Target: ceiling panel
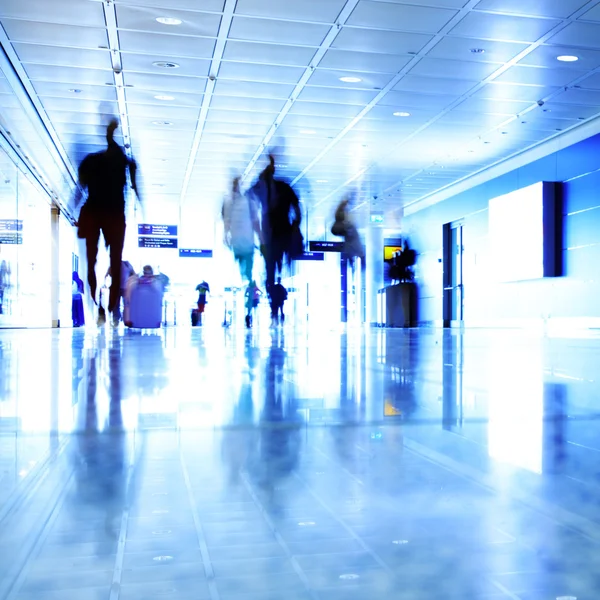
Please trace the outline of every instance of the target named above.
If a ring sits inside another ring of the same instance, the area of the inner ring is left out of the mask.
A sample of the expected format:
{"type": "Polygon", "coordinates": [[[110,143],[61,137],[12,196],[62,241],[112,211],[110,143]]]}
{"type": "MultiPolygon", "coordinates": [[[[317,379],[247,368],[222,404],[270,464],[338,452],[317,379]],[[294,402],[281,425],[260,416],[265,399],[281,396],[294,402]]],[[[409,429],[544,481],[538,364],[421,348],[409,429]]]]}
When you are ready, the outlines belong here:
{"type": "Polygon", "coordinates": [[[495,64],[484,63],[480,63],[473,61],[461,61],[427,58],[423,58],[410,72],[414,75],[420,75],[436,77],[455,77],[460,79],[478,81],[487,77],[496,71],[499,66],[495,64]]]}
{"type": "Polygon", "coordinates": [[[596,49],[600,48],[600,24],[590,23],[575,22],[568,25],[557,34],[550,38],[549,42],[555,44],[596,49]]]}
{"type": "Polygon", "coordinates": [[[63,82],[72,84],[105,85],[114,86],[114,82],[112,72],[107,70],[91,69],[32,64],[26,64],[24,67],[30,79],[34,81],[63,82]]]}
{"type": "Polygon", "coordinates": [[[346,50],[397,55],[416,54],[428,43],[434,38],[430,35],[411,33],[402,33],[391,31],[380,31],[348,27],[344,26],[331,45],[332,48],[346,50]]]}
{"type": "Polygon", "coordinates": [[[600,4],[597,4],[597,5],[587,12],[580,18],[591,21],[600,22],[600,4]]]}
{"type": "Polygon", "coordinates": [[[477,83],[471,80],[467,81],[460,79],[453,79],[437,77],[427,77],[415,75],[408,75],[401,79],[400,81],[393,89],[399,91],[433,94],[463,95],[475,86],[477,83]]]}
{"type": "Polygon", "coordinates": [[[308,85],[335,87],[345,89],[356,89],[379,90],[386,86],[393,78],[393,74],[387,74],[369,73],[357,71],[334,70],[317,68],[313,73],[308,81],[308,85]],[[344,83],[339,79],[348,76],[359,78],[361,81],[353,83],[344,83]]]}
{"type": "MultiPolygon", "coordinates": [[[[172,16],[170,11],[171,9],[192,10],[196,10],[200,7],[198,0],[169,0],[167,5],[164,0],[117,0],[119,4],[126,5],[132,5],[162,8],[161,13],[164,16],[172,16]]],[[[202,0],[201,7],[203,11],[207,11],[222,12],[224,7],[224,0],[202,0]]]]}
{"type": "Polygon", "coordinates": [[[308,66],[315,53],[315,48],[306,47],[298,47],[263,43],[236,41],[229,40],[226,45],[224,55],[224,60],[229,61],[235,61],[279,65],[300,66],[304,67],[308,66]]]}
{"type": "Polygon", "coordinates": [[[600,91],[587,90],[581,89],[569,89],[556,95],[553,99],[556,102],[562,104],[572,104],[597,107],[600,106],[600,91]]]}
{"type": "Polygon", "coordinates": [[[346,3],[346,0],[303,0],[296,2],[274,2],[271,0],[238,0],[236,7],[236,14],[251,16],[265,17],[288,20],[323,22],[326,23],[333,23],[346,3]]]}
{"type": "Polygon", "coordinates": [[[518,62],[523,65],[540,66],[555,68],[560,65],[560,69],[570,69],[576,71],[588,71],[600,67],[600,51],[566,46],[544,45],[540,45],[518,62]],[[558,62],[556,57],[565,55],[578,56],[577,62],[558,62]]]}
{"type": "Polygon", "coordinates": [[[346,105],[335,105],[327,103],[303,101],[297,101],[292,106],[288,114],[314,115],[321,116],[343,117],[352,118],[356,116],[361,110],[361,106],[345,104],[346,105]]]}
{"type": "Polygon", "coordinates": [[[448,36],[441,39],[437,45],[428,53],[428,57],[466,61],[471,61],[495,63],[503,63],[508,62],[529,46],[523,43],[505,42],[463,37],[448,36]]]}
{"type": "Polygon", "coordinates": [[[103,114],[108,115],[118,114],[118,106],[116,102],[104,101],[100,102],[76,98],[68,98],[47,97],[43,100],[46,110],[50,110],[63,111],[64,119],[69,120],[68,115],[72,113],[90,113],[90,117],[99,116],[103,114]]]}
{"type": "Polygon", "coordinates": [[[211,108],[227,110],[233,110],[265,112],[272,112],[279,113],[285,104],[285,100],[276,98],[255,98],[218,95],[212,97],[211,108]]]}
{"type": "Polygon", "coordinates": [[[220,110],[212,108],[208,111],[207,118],[207,122],[228,123],[245,123],[266,124],[271,125],[275,120],[278,114],[279,113],[268,113],[237,111],[220,110]]]}
{"type": "Polygon", "coordinates": [[[106,29],[102,28],[63,25],[22,20],[2,19],[2,25],[11,41],[33,43],[46,45],[67,46],[94,49],[101,47],[108,48],[108,40],[106,29]]]}
{"type": "Polygon", "coordinates": [[[94,50],[37,45],[18,43],[12,44],[22,63],[32,63],[41,65],[75,67],[79,67],[89,69],[95,69],[112,70],[112,66],[109,51],[100,49],[94,50]]]}
{"type": "Polygon", "coordinates": [[[357,90],[348,90],[344,89],[306,86],[298,96],[298,100],[302,101],[317,102],[325,102],[332,103],[365,105],[375,98],[377,91],[357,90]]]}
{"type": "Polygon", "coordinates": [[[348,25],[409,32],[432,33],[437,33],[458,13],[453,10],[407,5],[401,5],[385,2],[375,2],[368,0],[361,0],[347,21],[348,25]]]}
{"type": "Polygon", "coordinates": [[[117,26],[121,29],[126,29],[158,33],[184,35],[189,35],[217,37],[218,31],[222,15],[202,12],[183,11],[168,9],[168,15],[165,14],[165,10],[152,7],[126,6],[119,3],[117,7],[117,26]],[[156,21],[157,18],[166,16],[181,20],[181,24],[177,26],[164,25],[156,21]]]}
{"type": "Polygon", "coordinates": [[[461,103],[456,110],[463,111],[470,111],[478,113],[495,114],[508,116],[517,114],[530,107],[532,103],[531,101],[517,101],[489,98],[470,97],[461,103]]]}
{"type": "Polygon", "coordinates": [[[330,29],[329,25],[312,24],[264,19],[256,19],[244,17],[234,17],[229,34],[230,39],[266,42],[273,42],[285,44],[296,44],[302,46],[319,46],[330,29]]]}
{"type": "Polygon", "coordinates": [[[170,97],[174,100],[165,101],[157,100],[154,96],[165,96],[167,90],[163,89],[148,89],[126,88],[125,93],[127,104],[156,104],[168,106],[201,107],[203,95],[199,93],[193,94],[194,93],[175,92],[171,91],[170,97]]]}
{"type": "Polygon", "coordinates": [[[54,82],[35,81],[33,84],[37,94],[41,97],[49,96],[59,98],[76,98],[80,100],[111,101],[116,102],[117,98],[115,86],[81,84],[76,88],[64,83],[54,82]]]}
{"type": "Polygon", "coordinates": [[[529,66],[513,66],[494,80],[500,82],[532,85],[549,86],[564,86],[571,82],[581,74],[569,69],[553,68],[544,68],[529,66]]]}
{"type": "Polygon", "coordinates": [[[251,63],[235,62],[224,62],[221,66],[219,70],[218,76],[220,80],[225,79],[244,81],[254,81],[272,83],[283,83],[296,84],[306,69],[302,67],[263,65],[251,63]]]}
{"type": "Polygon", "coordinates": [[[396,73],[402,69],[410,60],[410,56],[391,55],[362,52],[358,52],[330,49],[321,61],[319,65],[321,68],[336,69],[347,71],[366,71],[372,73],[396,73]]]}
{"type": "Polygon", "coordinates": [[[590,0],[481,0],[476,9],[486,10],[516,14],[517,15],[527,15],[544,17],[567,18],[584,6],[590,0]]]}
{"type": "Polygon", "coordinates": [[[534,42],[550,31],[559,21],[552,19],[529,18],[479,12],[470,12],[452,31],[453,35],[469,36],[471,32],[476,32],[478,38],[496,40],[523,42],[534,42]]]}
{"type": "Polygon", "coordinates": [[[219,79],[215,86],[215,92],[217,95],[232,96],[237,96],[273,99],[287,99],[293,91],[294,87],[291,83],[287,85],[274,83],[249,82],[243,81],[229,81],[225,79],[219,79]]]}
{"type": "Polygon", "coordinates": [[[46,0],[28,0],[24,2],[20,0],[3,0],[0,4],[0,17],[11,17],[42,22],[68,24],[79,26],[102,26],[104,22],[104,15],[101,3],[97,2],[78,2],[77,11],[73,10],[73,0],[54,0],[50,3],[46,0]]]}
{"type": "Polygon", "coordinates": [[[424,6],[443,8],[449,8],[458,9],[462,8],[466,5],[468,0],[411,0],[371,0],[375,2],[383,2],[401,4],[401,5],[408,4],[418,4],[424,6]]]}
{"type": "Polygon", "coordinates": [[[473,97],[480,98],[526,101],[535,102],[545,97],[558,90],[558,88],[535,86],[529,86],[504,83],[497,83],[493,82],[486,85],[480,90],[473,94],[473,97]]]}
{"type": "Polygon", "coordinates": [[[169,35],[121,30],[119,34],[120,45],[122,52],[133,52],[145,54],[160,54],[160,56],[201,58],[212,59],[215,43],[215,38],[173,35],[169,35]]]}
{"type": "Polygon", "coordinates": [[[417,108],[437,111],[445,109],[449,105],[456,100],[456,96],[446,95],[420,94],[392,91],[387,94],[377,103],[382,106],[387,106],[394,107],[394,111],[401,111],[405,108],[417,108]]]}
{"type": "Polygon", "coordinates": [[[197,59],[174,57],[152,54],[137,54],[121,53],[121,61],[123,70],[129,72],[160,74],[167,74],[175,76],[200,77],[208,77],[211,61],[207,59],[197,59]],[[165,62],[178,65],[176,68],[161,68],[154,65],[157,62],[165,62]]]}
{"type": "Polygon", "coordinates": [[[128,105],[128,113],[131,117],[150,118],[170,121],[174,119],[186,119],[195,122],[199,116],[199,109],[192,107],[168,106],[163,103],[149,104],[134,104],[128,105]]]}
{"type": "Polygon", "coordinates": [[[203,94],[207,79],[198,77],[188,77],[173,75],[135,73],[124,71],[124,80],[126,85],[130,85],[136,88],[144,88],[150,90],[160,90],[161,93],[168,92],[182,92],[194,94],[203,94]]]}

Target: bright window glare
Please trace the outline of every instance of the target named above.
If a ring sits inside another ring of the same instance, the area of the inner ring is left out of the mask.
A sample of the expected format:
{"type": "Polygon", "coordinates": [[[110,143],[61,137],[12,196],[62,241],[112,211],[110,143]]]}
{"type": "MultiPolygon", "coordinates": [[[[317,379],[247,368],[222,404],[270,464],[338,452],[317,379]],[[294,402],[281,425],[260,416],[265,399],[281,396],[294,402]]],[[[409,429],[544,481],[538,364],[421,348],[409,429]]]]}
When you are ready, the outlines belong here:
{"type": "Polygon", "coordinates": [[[491,257],[491,278],[501,282],[508,282],[543,278],[543,183],[536,184],[490,200],[489,205],[489,233],[491,257]]]}

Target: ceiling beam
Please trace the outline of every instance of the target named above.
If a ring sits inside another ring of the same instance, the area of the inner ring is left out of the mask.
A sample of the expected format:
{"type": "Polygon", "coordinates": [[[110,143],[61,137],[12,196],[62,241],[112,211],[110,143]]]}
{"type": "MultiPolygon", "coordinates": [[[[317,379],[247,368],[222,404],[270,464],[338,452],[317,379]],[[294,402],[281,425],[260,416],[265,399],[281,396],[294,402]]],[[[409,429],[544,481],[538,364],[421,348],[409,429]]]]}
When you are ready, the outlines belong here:
{"type": "Polygon", "coordinates": [[[338,16],[336,21],[327,34],[311,60],[309,65],[305,70],[285,104],[263,139],[259,147],[243,173],[242,180],[245,180],[251,173],[257,161],[261,158],[285,117],[291,109],[294,103],[333,43],[344,25],[358,4],[360,0],[348,0],[338,16]]]}
{"type": "Polygon", "coordinates": [[[219,28],[209,72],[209,77],[205,87],[201,108],[182,185],[180,196],[180,209],[182,205],[188,189],[190,180],[197,157],[198,152],[215,87],[226,44],[237,4],[237,0],[226,0],[219,28]]]}
{"type": "Polygon", "coordinates": [[[114,0],[104,0],[102,3],[109,44],[111,64],[112,64],[114,82],[116,90],[117,100],[121,130],[124,142],[124,148],[127,155],[131,160],[133,158],[131,146],[132,145],[127,108],[124,79],[122,71],[121,51],[118,31],[116,7],[114,0]]]}

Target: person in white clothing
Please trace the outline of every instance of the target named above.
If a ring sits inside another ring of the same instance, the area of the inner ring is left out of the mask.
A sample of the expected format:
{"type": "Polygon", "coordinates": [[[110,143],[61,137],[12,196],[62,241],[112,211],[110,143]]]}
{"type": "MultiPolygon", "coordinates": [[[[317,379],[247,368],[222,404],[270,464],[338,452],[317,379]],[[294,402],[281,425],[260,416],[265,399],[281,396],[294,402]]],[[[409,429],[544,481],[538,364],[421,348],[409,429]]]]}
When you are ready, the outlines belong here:
{"type": "Polygon", "coordinates": [[[231,193],[225,199],[222,212],[224,227],[225,243],[233,251],[235,259],[239,263],[241,276],[244,282],[252,281],[256,235],[260,236],[260,231],[257,207],[250,197],[240,191],[240,180],[237,176],[233,181],[231,193]]]}

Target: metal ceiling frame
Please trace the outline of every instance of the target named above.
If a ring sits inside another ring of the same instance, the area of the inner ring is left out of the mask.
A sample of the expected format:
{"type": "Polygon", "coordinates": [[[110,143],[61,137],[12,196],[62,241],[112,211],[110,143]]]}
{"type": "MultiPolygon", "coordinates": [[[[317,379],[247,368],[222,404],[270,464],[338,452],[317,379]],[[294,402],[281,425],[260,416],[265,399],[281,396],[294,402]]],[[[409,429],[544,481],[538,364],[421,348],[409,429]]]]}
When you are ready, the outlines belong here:
{"type": "MultiPolygon", "coordinates": [[[[431,125],[453,110],[479,90],[497,78],[551,38],[580,16],[589,11],[591,5],[595,4],[597,0],[589,0],[584,6],[569,17],[561,20],[556,26],[504,64],[488,76],[477,83],[468,91],[406,137],[389,152],[392,154],[431,125]]],[[[475,0],[471,0],[452,21],[448,23],[390,83],[338,136],[330,145],[326,148],[295,178],[294,183],[301,179],[315,164],[341,140],[375,104],[411,70],[413,66],[455,26],[457,18],[459,23],[479,2],[475,0]]],[[[378,164],[373,161],[327,195],[314,206],[316,207],[338,194],[378,164]]],[[[436,166],[437,160],[426,167],[416,171],[382,191],[382,195],[399,186],[404,181],[409,180],[436,166]]],[[[480,138],[489,133],[505,126],[522,115],[538,107],[537,103],[529,108],[503,122],[476,137],[480,138]]]]}
{"type": "Polygon", "coordinates": [[[200,111],[180,194],[180,210],[185,198],[194,167],[196,162],[200,144],[207,118],[224,52],[235,11],[237,0],[225,0],[224,8],[209,70],[209,76],[205,88],[200,111]]]}

